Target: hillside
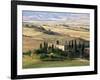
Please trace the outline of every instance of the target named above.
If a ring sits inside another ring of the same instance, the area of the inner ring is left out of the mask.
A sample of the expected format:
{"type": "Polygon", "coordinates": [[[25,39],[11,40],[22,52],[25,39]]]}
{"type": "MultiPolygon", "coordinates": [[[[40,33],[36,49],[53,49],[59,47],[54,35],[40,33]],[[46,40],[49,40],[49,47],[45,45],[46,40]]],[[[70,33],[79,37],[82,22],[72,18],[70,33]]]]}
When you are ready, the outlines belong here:
{"type": "Polygon", "coordinates": [[[73,25],[73,27],[71,23],[71,25],[67,25],[59,23],[58,24],[56,23],[51,24],[51,21],[49,25],[49,21],[48,24],[44,23],[41,23],[41,25],[39,21],[39,24],[33,23],[23,23],[23,51],[26,51],[30,49],[38,48],[40,43],[44,42],[45,41],[50,42],[48,43],[53,43],[53,44],[58,40],[59,40],[61,45],[64,45],[65,41],[67,40],[67,41],[75,39],[80,39],[85,41],[89,41],[89,37],[90,39],[89,34],[90,36],[89,31],[89,27],[86,26],[88,25],[79,25],[77,26],[73,25]]]}

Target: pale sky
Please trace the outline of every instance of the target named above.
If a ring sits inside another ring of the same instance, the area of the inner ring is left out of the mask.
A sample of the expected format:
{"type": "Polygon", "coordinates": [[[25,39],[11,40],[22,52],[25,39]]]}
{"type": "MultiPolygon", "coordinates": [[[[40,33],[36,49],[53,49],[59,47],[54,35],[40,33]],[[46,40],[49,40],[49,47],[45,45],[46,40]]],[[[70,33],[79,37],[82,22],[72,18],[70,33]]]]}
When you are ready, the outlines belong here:
{"type": "Polygon", "coordinates": [[[62,12],[53,12],[39,11],[28,11],[24,10],[22,13],[24,14],[22,14],[23,16],[23,22],[36,21],[34,20],[39,21],[70,21],[68,20],[73,21],[78,21],[79,20],[84,22],[85,23],[89,23],[90,15],[87,13],[76,13],[62,12]]]}

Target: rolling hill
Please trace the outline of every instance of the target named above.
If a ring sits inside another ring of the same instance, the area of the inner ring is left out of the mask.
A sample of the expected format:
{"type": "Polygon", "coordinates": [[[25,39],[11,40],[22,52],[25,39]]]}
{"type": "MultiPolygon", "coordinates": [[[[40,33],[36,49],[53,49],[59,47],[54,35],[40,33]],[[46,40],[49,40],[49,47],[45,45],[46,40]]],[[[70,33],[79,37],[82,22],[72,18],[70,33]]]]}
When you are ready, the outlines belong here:
{"type": "Polygon", "coordinates": [[[42,23],[40,25],[40,21],[38,22],[36,23],[39,23],[39,24],[29,23],[23,23],[23,51],[26,51],[31,49],[38,48],[40,43],[41,43],[45,41],[50,42],[48,43],[53,43],[53,44],[58,40],[59,40],[61,45],[64,45],[65,43],[65,41],[67,41],[75,39],[80,39],[85,41],[89,41],[90,36],[88,35],[90,35],[89,31],[89,27],[88,27],[85,25],[82,26],[82,24],[80,27],[78,26],[79,27],[75,26],[77,27],[70,25],[65,25],[62,23],[63,24],[59,23],[55,23],[51,24],[51,20],[49,25],[49,21],[48,24],[44,23],[42,23]]]}

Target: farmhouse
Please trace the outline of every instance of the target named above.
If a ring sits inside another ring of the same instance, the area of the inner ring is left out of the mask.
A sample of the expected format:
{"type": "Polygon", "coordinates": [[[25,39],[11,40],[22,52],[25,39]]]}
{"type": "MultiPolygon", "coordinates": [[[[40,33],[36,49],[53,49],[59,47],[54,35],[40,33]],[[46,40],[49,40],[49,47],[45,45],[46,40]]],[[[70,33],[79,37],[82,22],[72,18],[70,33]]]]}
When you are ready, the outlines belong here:
{"type": "Polygon", "coordinates": [[[56,45],[56,47],[64,51],[64,46],[62,45],[56,45]]]}

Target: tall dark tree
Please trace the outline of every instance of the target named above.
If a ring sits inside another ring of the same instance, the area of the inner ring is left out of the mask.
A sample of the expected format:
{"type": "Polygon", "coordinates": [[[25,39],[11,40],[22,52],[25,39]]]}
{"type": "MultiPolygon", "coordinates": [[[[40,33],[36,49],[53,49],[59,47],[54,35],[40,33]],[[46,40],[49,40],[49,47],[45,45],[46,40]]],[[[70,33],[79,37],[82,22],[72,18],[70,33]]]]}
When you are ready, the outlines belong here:
{"type": "Polygon", "coordinates": [[[52,47],[52,52],[54,49],[54,45],[53,43],[51,49],[52,47]]]}
{"type": "Polygon", "coordinates": [[[76,39],[74,44],[75,48],[75,52],[77,49],[77,43],[76,39]]]}
{"type": "Polygon", "coordinates": [[[71,49],[71,41],[69,41],[69,47],[67,48],[71,49]]]}
{"type": "Polygon", "coordinates": [[[68,42],[67,53],[67,57],[68,59],[72,59],[73,54],[72,53],[72,49],[71,45],[72,47],[71,41],[68,42]]]}
{"type": "Polygon", "coordinates": [[[56,44],[59,45],[59,40],[58,41],[57,39],[56,44]]]}
{"type": "Polygon", "coordinates": [[[44,51],[47,55],[48,43],[47,42],[44,42],[44,51]]]}
{"type": "Polygon", "coordinates": [[[65,43],[64,47],[64,51],[67,51],[67,45],[65,43]]]}
{"type": "Polygon", "coordinates": [[[40,49],[44,48],[43,47],[41,42],[40,45],[40,49]]]}
{"type": "Polygon", "coordinates": [[[71,42],[71,46],[73,49],[74,44],[73,39],[71,42]]]}
{"type": "Polygon", "coordinates": [[[46,43],[44,40],[44,48],[46,44],[46,43]]]}
{"type": "Polygon", "coordinates": [[[77,56],[77,41],[75,39],[74,41],[73,44],[74,42],[73,48],[73,52],[72,56],[73,58],[77,56]]]}
{"type": "Polygon", "coordinates": [[[64,51],[67,51],[67,41],[65,41],[64,47],[64,51]]]}
{"type": "Polygon", "coordinates": [[[82,47],[82,57],[84,55],[85,43],[86,42],[83,42],[82,47]]]}
{"type": "Polygon", "coordinates": [[[79,48],[81,48],[81,42],[79,40],[78,47],[79,48]]]}

